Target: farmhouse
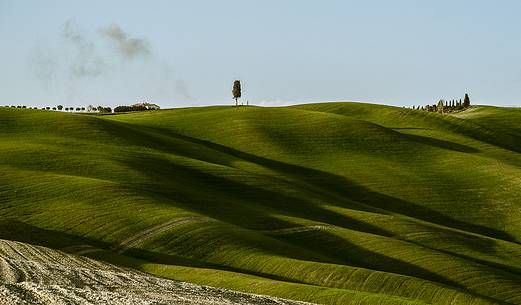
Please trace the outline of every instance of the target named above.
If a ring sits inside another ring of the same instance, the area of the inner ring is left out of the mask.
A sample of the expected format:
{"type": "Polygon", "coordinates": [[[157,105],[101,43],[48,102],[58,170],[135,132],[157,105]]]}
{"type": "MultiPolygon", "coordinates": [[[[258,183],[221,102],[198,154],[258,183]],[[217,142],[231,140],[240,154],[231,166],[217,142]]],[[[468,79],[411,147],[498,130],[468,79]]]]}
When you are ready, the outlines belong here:
{"type": "Polygon", "coordinates": [[[131,107],[144,107],[148,110],[159,110],[160,108],[160,106],[159,105],[147,102],[141,102],[131,105],[131,107]]]}

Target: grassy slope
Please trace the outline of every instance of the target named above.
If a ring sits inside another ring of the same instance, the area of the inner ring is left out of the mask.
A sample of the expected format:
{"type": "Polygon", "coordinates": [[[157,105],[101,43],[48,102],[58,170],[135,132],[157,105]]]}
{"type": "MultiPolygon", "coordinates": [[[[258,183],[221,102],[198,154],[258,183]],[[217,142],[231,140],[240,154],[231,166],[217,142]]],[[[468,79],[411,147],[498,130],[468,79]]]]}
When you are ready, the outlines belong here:
{"type": "Polygon", "coordinates": [[[330,103],[281,108],[231,107],[191,108],[99,117],[19,109],[0,109],[0,217],[4,218],[0,237],[33,242],[56,248],[87,244],[102,250],[87,255],[137,268],[160,276],[240,290],[326,304],[410,304],[415,303],[458,304],[521,303],[521,215],[518,199],[521,194],[521,139],[518,110],[479,107],[451,116],[376,105],[344,103],[330,103]],[[123,255],[108,251],[123,241],[131,246],[123,255]]]}

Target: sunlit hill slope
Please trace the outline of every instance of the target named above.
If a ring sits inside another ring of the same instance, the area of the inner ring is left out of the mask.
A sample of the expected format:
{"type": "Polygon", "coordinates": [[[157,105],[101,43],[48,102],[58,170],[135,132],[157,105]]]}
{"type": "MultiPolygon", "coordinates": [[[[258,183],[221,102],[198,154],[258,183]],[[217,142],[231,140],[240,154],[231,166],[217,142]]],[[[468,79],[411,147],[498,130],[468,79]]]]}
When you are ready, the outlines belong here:
{"type": "Polygon", "coordinates": [[[39,245],[136,269],[167,278],[321,304],[521,304],[521,109],[476,106],[451,116],[387,106],[353,103],[325,103],[275,108],[249,107],[204,107],[97,116],[24,109],[0,108],[0,238],[39,245]]]}

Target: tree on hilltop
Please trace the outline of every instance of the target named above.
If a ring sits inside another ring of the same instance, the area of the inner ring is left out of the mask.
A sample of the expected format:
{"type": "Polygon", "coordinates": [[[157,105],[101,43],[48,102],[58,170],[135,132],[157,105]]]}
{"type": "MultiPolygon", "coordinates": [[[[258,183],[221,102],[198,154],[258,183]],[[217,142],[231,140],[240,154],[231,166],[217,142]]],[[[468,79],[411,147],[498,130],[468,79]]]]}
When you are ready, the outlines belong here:
{"type": "Polygon", "coordinates": [[[233,97],[234,98],[236,102],[236,106],[238,106],[238,98],[242,97],[241,96],[241,85],[240,80],[235,80],[234,82],[232,91],[233,97]]]}

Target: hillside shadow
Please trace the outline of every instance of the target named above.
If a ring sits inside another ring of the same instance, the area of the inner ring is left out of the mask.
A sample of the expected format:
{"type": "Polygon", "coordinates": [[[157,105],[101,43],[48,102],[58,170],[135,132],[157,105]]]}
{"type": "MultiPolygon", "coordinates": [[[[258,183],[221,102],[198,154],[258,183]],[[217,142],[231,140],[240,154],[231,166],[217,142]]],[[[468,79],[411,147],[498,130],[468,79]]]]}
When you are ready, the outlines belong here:
{"type": "Polygon", "coordinates": [[[385,127],[387,128],[395,130],[434,130],[431,128],[415,127],[385,127]]]}
{"type": "MultiPolygon", "coordinates": [[[[246,228],[262,228],[264,223],[276,228],[288,228],[294,225],[278,218],[272,217],[271,212],[310,220],[318,222],[323,222],[351,229],[384,236],[391,236],[391,233],[382,228],[374,226],[336,212],[325,209],[308,199],[289,195],[269,189],[251,185],[182,165],[171,162],[167,160],[152,157],[145,159],[127,159],[125,165],[146,175],[151,179],[157,179],[161,177],[161,183],[146,185],[147,196],[155,197],[162,202],[170,200],[182,205],[186,209],[229,223],[246,228]]],[[[280,187],[285,186],[305,192],[304,186],[300,186],[281,180],[280,187]]]]}
{"type": "Polygon", "coordinates": [[[145,147],[157,150],[162,152],[171,153],[187,157],[193,159],[227,166],[231,165],[232,158],[227,154],[205,147],[193,142],[187,141],[179,137],[173,137],[167,133],[159,129],[142,126],[136,126],[125,122],[101,120],[99,121],[104,131],[126,144],[133,146],[145,147]],[[208,152],[214,152],[210,155],[208,152]]]}
{"type": "Polygon", "coordinates": [[[521,143],[518,137],[514,137],[499,130],[491,129],[481,124],[471,121],[454,117],[451,119],[460,120],[465,124],[458,124],[454,121],[445,120],[450,126],[452,131],[457,132],[474,139],[495,146],[508,150],[519,153],[521,153],[521,143]]]}
{"type": "Polygon", "coordinates": [[[441,275],[414,264],[366,249],[359,245],[355,244],[325,230],[321,230],[320,233],[314,236],[309,234],[300,234],[297,238],[293,237],[275,236],[273,237],[298,246],[303,246],[311,244],[316,245],[316,251],[323,254],[327,253],[333,257],[353,266],[397,274],[406,275],[440,283],[459,288],[463,288],[462,285],[441,275]]]}
{"type": "MultiPolygon", "coordinates": [[[[19,221],[12,219],[4,218],[0,218],[0,239],[11,241],[19,242],[35,246],[40,246],[56,250],[62,249],[66,247],[80,245],[88,245],[108,252],[109,244],[57,231],[44,229],[19,221]]],[[[253,275],[280,281],[297,282],[286,277],[263,273],[221,264],[217,264],[213,263],[180,256],[164,254],[140,249],[131,249],[124,255],[115,254],[107,255],[103,253],[96,253],[86,256],[112,264],[130,268],[135,268],[134,261],[129,261],[124,257],[132,257],[155,263],[198,268],[207,268],[253,275]]]]}
{"type": "Polygon", "coordinates": [[[437,148],[459,152],[468,153],[477,153],[481,152],[478,149],[465,145],[457,143],[451,141],[443,140],[425,136],[403,133],[396,131],[401,136],[410,141],[426,145],[437,148]]]}
{"type": "MultiPolygon", "coordinates": [[[[86,244],[101,249],[108,248],[108,245],[101,242],[56,231],[43,229],[25,223],[20,221],[9,219],[0,219],[0,238],[29,244],[42,246],[58,250],[67,246],[82,245],[86,244]]],[[[208,268],[254,275],[281,281],[300,283],[308,284],[304,281],[271,272],[267,273],[260,271],[256,271],[203,261],[195,260],[190,258],[158,253],[139,249],[131,249],[127,254],[131,257],[143,259],[148,262],[200,268],[208,268]]],[[[454,282],[416,266],[384,256],[376,258],[381,263],[374,265],[369,264],[363,259],[359,261],[355,257],[350,259],[352,263],[347,265],[353,266],[357,266],[357,261],[364,267],[371,266],[380,271],[380,264],[390,264],[391,268],[383,268],[390,272],[401,274],[405,274],[420,278],[452,286],[460,289],[460,285],[454,282]],[[406,272],[394,272],[399,270],[406,270],[406,272]]],[[[126,259],[122,256],[117,255],[117,259],[110,255],[105,259],[103,254],[98,255],[94,255],[94,259],[100,259],[107,262],[124,267],[136,267],[133,263],[129,264],[126,259]]],[[[360,251],[359,247],[349,244],[349,248],[360,253],[359,257],[375,258],[374,252],[368,251],[360,251]]],[[[327,252],[327,247],[320,247],[318,252],[327,252]]],[[[337,252],[334,256],[342,257],[337,252]]],[[[466,292],[473,294],[471,291],[466,292]]]]}
{"type": "MultiPolygon", "coordinates": [[[[267,168],[290,178],[287,183],[294,187],[300,188],[309,193],[313,193],[325,202],[349,208],[372,212],[389,213],[396,213],[438,224],[515,242],[511,236],[504,232],[481,225],[469,223],[452,218],[439,212],[417,204],[373,191],[342,176],[319,170],[283,162],[248,153],[223,145],[177,133],[167,129],[154,128],[167,138],[160,138],[161,144],[155,143],[153,148],[169,153],[174,153],[193,159],[191,152],[183,149],[179,150],[169,145],[169,139],[193,144],[218,153],[230,156],[224,163],[228,166],[233,167],[233,161],[238,159],[253,163],[267,168]]],[[[269,192],[264,189],[259,189],[239,183],[224,180],[220,181],[203,173],[194,173],[190,175],[200,176],[200,185],[203,189],[215,185],[233,184],[234,195],[241,194],[242,199],[255,200],[261,198],[270,199],[272,207],[279,208],[283,207],[286,212],[295,214],[295,205],[286,204],[295,200],[295,198],[287,198],[278,193],[269,192]]],[[[307,204],[311,211],[320,213],[323,217],[312,219],[317,221],[330,222],[333,218],[333,224],[345,227],[351,220],[343,215],[334,215],[315,205],[307,204]],[[340,217],[346,217],[341,221],[334,221],[340,217]]],[[[418,136],[410,136],[415,140],[429,143],[438,147],[467,152],[475,152],[472,148],[457,145],[451,142],[418,136]]],[[[132,160],[127,160],[131,166],[147,175],[152,179],[157,179],[154,174],[147,169],[154,164],[143,165],[143,160],[139,160],[134,165],[132,160]]],[[[208,162],[214,161],[208,155],[199,153],[197,159],[208,162]]],[[[371,228],[370,233],[387,235],[378,228],[371,228]]],[[[224,215],[218,211],[213,211],[211,217],[222,218],[224,215]]],[[[169,180],[172,175],[165,174],[164,178],[169,180]]],[[[307,213],[308,217],[313,214],[307,213]]]]}
{"type": "MultiPolygon", "coordinates": [[[[488,295],[482,294],[477,289],[469,289],[463,284],[450,279],[445,276],[435,272],[435,270],[431,271],[411,263],[369,250],[361,246],[353,244],[340,237],[328,232],[321,231],[320,235],[313,238],[284,238],[279,237],[280,239],[292,244],[299,245],[315,244],[317,253],[329,253],[334,257],[351,263],[350,265],[402,275],[405,275],[450,286],[471,295],[497,303],[504,304],[502,300],[488,295]]],[[[500,276],[513,282],[518,282],[521,277],[503,270],[494,268],[495,274],[500,276]]],[[[438,267],[443,270],[443,266],[434,266],[434,270],[438,267]]]]}
{"type": "MultiPolygon", "coordinates": [[[[516,282],[521,282],[521,267],[509,265],[492,261],[490,261],[478,258],[462,253],[444,249],[439,249],[427,246],[421,243],[415,241],[411,241],[407,240],[407,242],[442,253],[463,259],[472,262],[492,268],[497,272],[507,275],[507,277],[514,278],[516,282]]],[[[491,249],[487,245],[485,248],[491,249]]]]}
{"type": "Polygon", "coordinates": [[[141,249],[132,249],[124,256],[129,256],[151,262],[160,264],[180,266],[189,267],[210,269],[226,271],[242,274],[256,276],[277,281],[296,283],[304,283],[296,279],[271,273],[270,274],[251,270],[248,269],[235,267],[223,264],[219,264],[173,255],[149,251],[141,249]]]}
{"type": "Polygon", "coordinates": [[[7,218],[0,218],[0,239],[22,242],[28,244],[46,247],[58,250],[66,247],[78,245],[90,245],[97,248],[108,248],[109,244],[104,242],[70,234],[58,231],[50,230],[37,227],[18,220],[7,218]]]}

